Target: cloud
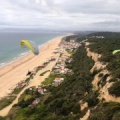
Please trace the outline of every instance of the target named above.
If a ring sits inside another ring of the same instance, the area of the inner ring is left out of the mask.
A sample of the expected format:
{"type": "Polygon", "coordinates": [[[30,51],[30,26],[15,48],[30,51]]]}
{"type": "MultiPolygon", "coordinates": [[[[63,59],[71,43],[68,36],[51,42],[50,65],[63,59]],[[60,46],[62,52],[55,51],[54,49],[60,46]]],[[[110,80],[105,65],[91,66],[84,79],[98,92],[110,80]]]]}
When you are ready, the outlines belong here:
{"type": "Polygon", "coordinates": [[[120,1],[118,0],[85,0],[83,1],[75,0],[27,0],[21,1],[23,0],[4,0],[6,1],[1,1],[0,8],[0,27],[6,28],[9,27],[24,28],[31,28],[31,27],[35,28],[52,29],[56,29],[60,30],[64,29],[69,30],[100,30],[98,29],[105,30],[110,29],[116,31],[120,31],[119,23],[120,17],[120,9],[119,4],[120,6],[120,1]]]}

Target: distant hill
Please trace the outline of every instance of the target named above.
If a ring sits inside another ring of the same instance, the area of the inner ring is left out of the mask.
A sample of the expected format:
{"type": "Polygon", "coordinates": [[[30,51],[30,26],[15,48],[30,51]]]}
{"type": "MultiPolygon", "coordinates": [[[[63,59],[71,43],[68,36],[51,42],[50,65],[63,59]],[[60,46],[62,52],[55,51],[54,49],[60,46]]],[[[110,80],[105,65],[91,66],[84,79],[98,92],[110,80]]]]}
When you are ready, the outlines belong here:
{"type": "Polygon", "coordinates": [[[111,37],[118,38],[116,37],[120,38],[120,32],[94,32],[96,33],[92,33],[88,35],[88,37],[93,36],[100,36],[109,37],[107,38],[111,37]]]}

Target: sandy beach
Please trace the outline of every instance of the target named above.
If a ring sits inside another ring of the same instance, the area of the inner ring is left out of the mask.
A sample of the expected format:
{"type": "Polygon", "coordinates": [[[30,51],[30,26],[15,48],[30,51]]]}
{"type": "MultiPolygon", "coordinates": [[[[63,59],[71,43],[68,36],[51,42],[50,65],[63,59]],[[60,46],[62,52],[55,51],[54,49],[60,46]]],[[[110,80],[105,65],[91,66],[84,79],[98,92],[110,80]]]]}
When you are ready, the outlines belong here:
{"type": "MultiPolygon", "coordinates": [[[[0,96],[0,98],[3,97],[7,96],[11,91],[11,89],[13,89],[17,83],[21,81],[26,79],[27,76],[26,75],[29,69],[30,71],[34,70],[34,68],[38,66],[43,64],[45,62],[52,56],[55,56],[58,58],[58,54],[57,56],[52,52],[58,47],[58,46],[62,38],[62,36],[60,37],[58,37],[50,41],[43,46],[42,46],[40,50],[40,54],[37,56],[36,56],[32,53],[31,53],[26,56],[21,58],[17,61],[6,66],[0,69],[0,93],[1,91],[0,96]]],[[[46,66],[46,69],[50,70],[55,65],[53,64],[48,65],[50,66],[46,66]],[[47,68],[48,67],[50,68],[47,68]]],[[[40,81],[35,83],[34,82],[30,84],[36,85],[34,86],[37,86],[39,82],[40,85],[40,81]]]]}

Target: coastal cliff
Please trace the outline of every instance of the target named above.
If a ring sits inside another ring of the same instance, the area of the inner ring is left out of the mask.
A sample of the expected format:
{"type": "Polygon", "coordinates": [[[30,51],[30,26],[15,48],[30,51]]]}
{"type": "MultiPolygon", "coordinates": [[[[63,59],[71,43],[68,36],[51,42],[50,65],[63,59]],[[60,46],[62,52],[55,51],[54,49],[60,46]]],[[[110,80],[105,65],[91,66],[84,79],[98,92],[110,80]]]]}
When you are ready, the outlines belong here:
{"type": "MultiPolygon", "coordinates": [[[[93,107],[95,108],[90,108],[88,105],[88,111],[86,111],[85,115],[79,120],[83,120],[96,119],[99,119],[99,117],[98,117],[100,113],[101,114],[100,110],[99,112],[97,111],[101,108],[106,109],[109,106],[110,108],[108,109],[113,109],[113,105],[115,107],[114,105],[118,105],[119,106],[120,101],[120,97],[117,93],[116,95],[117,92],[119,90],[119,87],[117,87],[118,90],[116,90],[116,92],[113,93],[115,94],[111,94],[110,90],[114,87],[113,92],[116,88],[115,84],[119,81],[119,74],[116,80],[115,76],[114,78],[113,71],[109,70],[108,71],[110,65],[108,64],[112,64],[112,61],[109,62],[109,58],[108,61],[101,60],[104,56],[104,54],[99,54],[99,51],[95,52],[92,50],[91,49],[92,45],[93,47],[97,44],[96,43],[88,41],[86,42],[85,43],[85,47],[87,52],[87,56],[88,56],[94,60],[94,66],[90,69],[91,74],[94,74],[94,77],[92,81],[93,88],[93,92],[95,89],[95,91],[97,90],[99,94],[97,98],[99,99],[99,104],[95,106],[93,107]],[[109,105],[105,108],[103,106],[104,104],[108,104],[109,105]],[[94,114],[98,114],[98,115],[97,117],[97,115],[94,114]]],[[[107,113],[103,113],[105,114],[103,115],[105,120],[107,119],[111,119],[112,120],[118,118],[116,119],[120,119],[117,117],[120,115],[113,115],[113,118],[107,117],[109,118],[105,118],[105,117],[107,113]]],[[[108,116],[112,116],[111,114],[108,116]]],[[[120,72],[119,70],[115,70],[118,71],[120,72]]],[[[116,68],[119,69],[119,68],[120,67],[116,68]]],[[[116,64],[118,64],[117,62],[116,64]]],[[[119,42],[118,43],[119,45],[119,42]]],[[[101,110],[102,112],[102,109],[101,110]]]]}

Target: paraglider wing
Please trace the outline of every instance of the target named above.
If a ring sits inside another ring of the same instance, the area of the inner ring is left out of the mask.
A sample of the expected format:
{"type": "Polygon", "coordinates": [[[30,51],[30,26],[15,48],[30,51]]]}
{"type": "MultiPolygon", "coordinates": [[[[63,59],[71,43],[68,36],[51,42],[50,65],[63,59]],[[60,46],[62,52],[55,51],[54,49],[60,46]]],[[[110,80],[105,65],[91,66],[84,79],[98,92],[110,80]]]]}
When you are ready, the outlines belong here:
{"type": "Polygon", "coordinates": [[[25,40],[21,40],[20,44],[22,48],[23,46],[23,48],[27,47],[36,55],[40,54],[39,53],[39,50],[37,45],[32,41],[25,40]]]}
{"type": "Polygon", "coordinates": [[[119,50],[115,50],[111,53],[114,55],[119,52],[120,52],[120,48],[119,50]]]}

